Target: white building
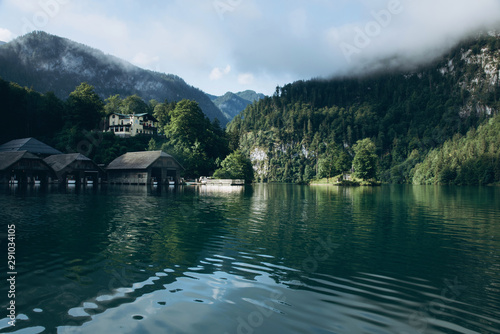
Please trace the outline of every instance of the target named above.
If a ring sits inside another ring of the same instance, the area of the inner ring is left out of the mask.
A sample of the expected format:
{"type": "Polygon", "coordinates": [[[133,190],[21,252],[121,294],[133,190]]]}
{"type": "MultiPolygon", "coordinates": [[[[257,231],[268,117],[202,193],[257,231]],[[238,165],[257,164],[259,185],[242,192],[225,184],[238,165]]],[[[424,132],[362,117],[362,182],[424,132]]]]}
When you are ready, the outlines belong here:
{"type": "Polygon", "coordinates": [[[128,115],[116,113],[114,113],[108,116],[108,126],[109,124],[108,132],[114,132],[116,136],[127,137],[132,137],[138,135],[156,135],[158,132],[158,122],[155,117],[151,115],[146,113],[142,114],[132,114],[128,115]]]}

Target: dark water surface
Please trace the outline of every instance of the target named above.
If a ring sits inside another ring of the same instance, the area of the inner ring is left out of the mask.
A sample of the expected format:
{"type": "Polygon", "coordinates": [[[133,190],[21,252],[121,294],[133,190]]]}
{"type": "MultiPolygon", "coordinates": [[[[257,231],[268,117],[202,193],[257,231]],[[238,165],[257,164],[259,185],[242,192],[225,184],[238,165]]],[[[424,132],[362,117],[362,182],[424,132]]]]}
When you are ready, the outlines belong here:
{"type": "Polygon", "coordinates": [[[110,186],[92,190],[2,189],[0,193],[1,252],[0,271],[2,277],[1,308],[7,316],[7,224],[16,224],[16,308],[18,320],[15,327],[9,327],[7,318],[0,314],[0,332],[43,333],[381,333],[500,333],[500,188],[382,186],[378,188],[309,187],[286,185],[256,185],[243,188],[203,188],[189,187],[153,190],[140,187],[110,186]]]}

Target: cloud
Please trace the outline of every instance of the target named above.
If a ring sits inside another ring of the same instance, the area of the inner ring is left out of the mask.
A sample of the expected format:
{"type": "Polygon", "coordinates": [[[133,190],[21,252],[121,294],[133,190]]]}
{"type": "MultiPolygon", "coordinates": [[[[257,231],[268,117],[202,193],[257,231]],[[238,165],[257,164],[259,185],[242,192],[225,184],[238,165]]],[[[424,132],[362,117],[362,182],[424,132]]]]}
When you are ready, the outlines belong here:
{"type": "Polygon", "coordinates": [[[212,70],[210,74],[209,79],[214,81],[222,79],[225,75],[228,75],[231,71],[231,67],[232,66],[228,65],[223,69],[217,67],[212,70]]]}
{"type": "Polygon", "coordinates": [[[7,42],[8,42],[14,37],[13,33],[9,30],[8,29],[0,28],[0,41],[7,42]]]}
{"type": "Polygon", "coordinates": [[[235,83],[245,84],[247,88],[272,94],[277,84],[283,85],[291,81],[321,77],[359,74],[390,67],[413,68],[443,54],[458,42],[484,28],[500,26],[500,0],[310,0],[305,7],[302,0],[290,0],[285,3],[261,0],[218,0],[217,4],[227,4],[222,16],[212,0],[201,2],[197,0],[170,1],[152,0],[145,6],[135,1],[103,0],[72,1],[62,0],[0,0],[0,20],[3,28],[16,36],[21,34],[24,18],[30,20],[38,13],[46,13],[46,3],[59,3],[58,11],[54,6],[46,26],[37,27],[50,33],[69,38],[145,67],[152,67],[181,76],[190,84],[212,93],[221,94],[234,88],[235,83]],[[214,64],[231,64],[227,66],[214,67],[214,64]]]}
{"type": "Polygon", "coordinates": [[[299,38],[303,38],[308,37],[308,30],[309,25],[308,22],[309,18],[306,10],[302,8],[299,8],[292,11],[289,15],[289,21],[290,31],[295,37],[299,38]]]}
{"type": "Polygon", "coordinates": [[[406,69],[410,69],[433,60],[446,52],[460,41],[488,27],[500,27],[499,22],[500,2],[493,0],[477,0],[472,3],[466,0],[421,0],[417,2],[409,0],[392,0],[379,7],[366,8],[370,15],[364,20],[331,29],[326,33],[333,48],[332,53],[337,59],[339,63],[345,66],[345,70],[333,67],[333,72],[343,72],[358,73],[371,69],[375,70],[389,67],[400,67],[406,69]]]}
{"type": "Polygon", "coordinates": [[[238,77],[238,83],[241,85],[250,85],[254,83],[254,75],[250,73],[243,73],[245,74],[240,74],[238,77]]]}
{"type": "Polygon", "coordinates": [[[160,60],[160,56],[151,56],[143,52],[140,52],[134,56],[132,60],[132,63],[140,67],[151,68],[152,65],[155,65],[156,68],[160,60]]]}
{"type": "Polygon", "coordinates": [[[358,74],[390,66],[411,68],[430,61],[443,54],[458,42],[484,28],[496,26],[500,28],[500,0],[476,0],[472,2],[468,0],[376,0],[344,1],[338,0],[330,2],[338,8],[326,6],[323,1],[312,1],[311,6],[292,8],[299,1],[292,1],[282,10],[286,14],[279,16],[270,3],[261,3],[264,18],[253,22],[253,28],[240,22],[230,46],[235,62],[235,66],[249,72],[259,71],[280,76],[290,74],[297,79],[305,79],[341,75],[358,74]],[[342,49],[342,45],[353,46],[351,57],[346,57],[346,52],[342,49]]]}

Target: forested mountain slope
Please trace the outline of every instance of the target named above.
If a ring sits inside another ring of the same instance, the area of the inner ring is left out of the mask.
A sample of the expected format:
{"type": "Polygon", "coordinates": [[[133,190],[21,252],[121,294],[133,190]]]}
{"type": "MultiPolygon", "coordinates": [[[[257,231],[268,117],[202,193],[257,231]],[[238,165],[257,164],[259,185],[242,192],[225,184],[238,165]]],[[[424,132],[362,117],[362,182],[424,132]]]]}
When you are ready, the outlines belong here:
{"type": "Polygon", "coordinates": [[[105,54],[100,51],[78,43],[42,32],[33,32],[0,46],[0,75],[4,80],[17,83],[22,86],[30,87],[42,93],[54,92],[57,97],[64,99],[82,82],[86,82],[93,86],[102,99],[118,94],[124,97],[136,94],[147,102],[152,99],[162,102],[188,99],[197,101],[205,114],[212,120],[218,118],[221,124],[225,125],[227,121],[225,117],[204,92],[187,84],[184,80],[177,76],[144,70],[118,58],[105,54]]]}
{"type": "Polygon", "coordinates": [[[380,73],[360,78],[340,78],[329,80],[300,81],[277,88],[273,97],[266,98],[250,106],[230,123],[228,129],[233,135],[239,137],[241,149],[251,156],[258,178],[265,181],[306,182],[312,179],[336,174],[350,168],[353,155],[353,145],[359,140],[370,137],[377,147],[379,179],[389,182],[413,182],[414,166],[423,160],[430,150],[440,147],[443,143],[457,134],[464,135],[471,129],[497,114],[500,109],[500,39],[498,33],[490,33],[462,43],[439,61],[411,73],[380,73]]]}

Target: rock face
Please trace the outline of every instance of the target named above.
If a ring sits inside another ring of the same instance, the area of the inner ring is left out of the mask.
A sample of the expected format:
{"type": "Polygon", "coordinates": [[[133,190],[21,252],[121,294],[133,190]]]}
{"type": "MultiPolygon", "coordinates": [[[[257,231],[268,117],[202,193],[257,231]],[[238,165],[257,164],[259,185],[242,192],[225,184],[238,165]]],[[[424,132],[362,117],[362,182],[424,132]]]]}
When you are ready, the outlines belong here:
{"type": "Polygon", "coordinates": [[[182,78],[171,74],[164,74],[142,69],[114,56],[107,55],[100,51],[78,43],[42,32],[34,32],[16,39],[0,47],[0,76],[5,80],[15,82],[23,86],[31,87],[43,93],[51,91],[64,100],[81,82],[86,82],[94,86],[97,93],[104,99],[112,95],[119,94],[123,97],[136,94],[146,101],[154,99],[160,102],[188,99],[197,101],[205,114],[212,120],[218,118],[222,125],[227,124],[227,119],[204,92],[187,84],[182,78]]]}

